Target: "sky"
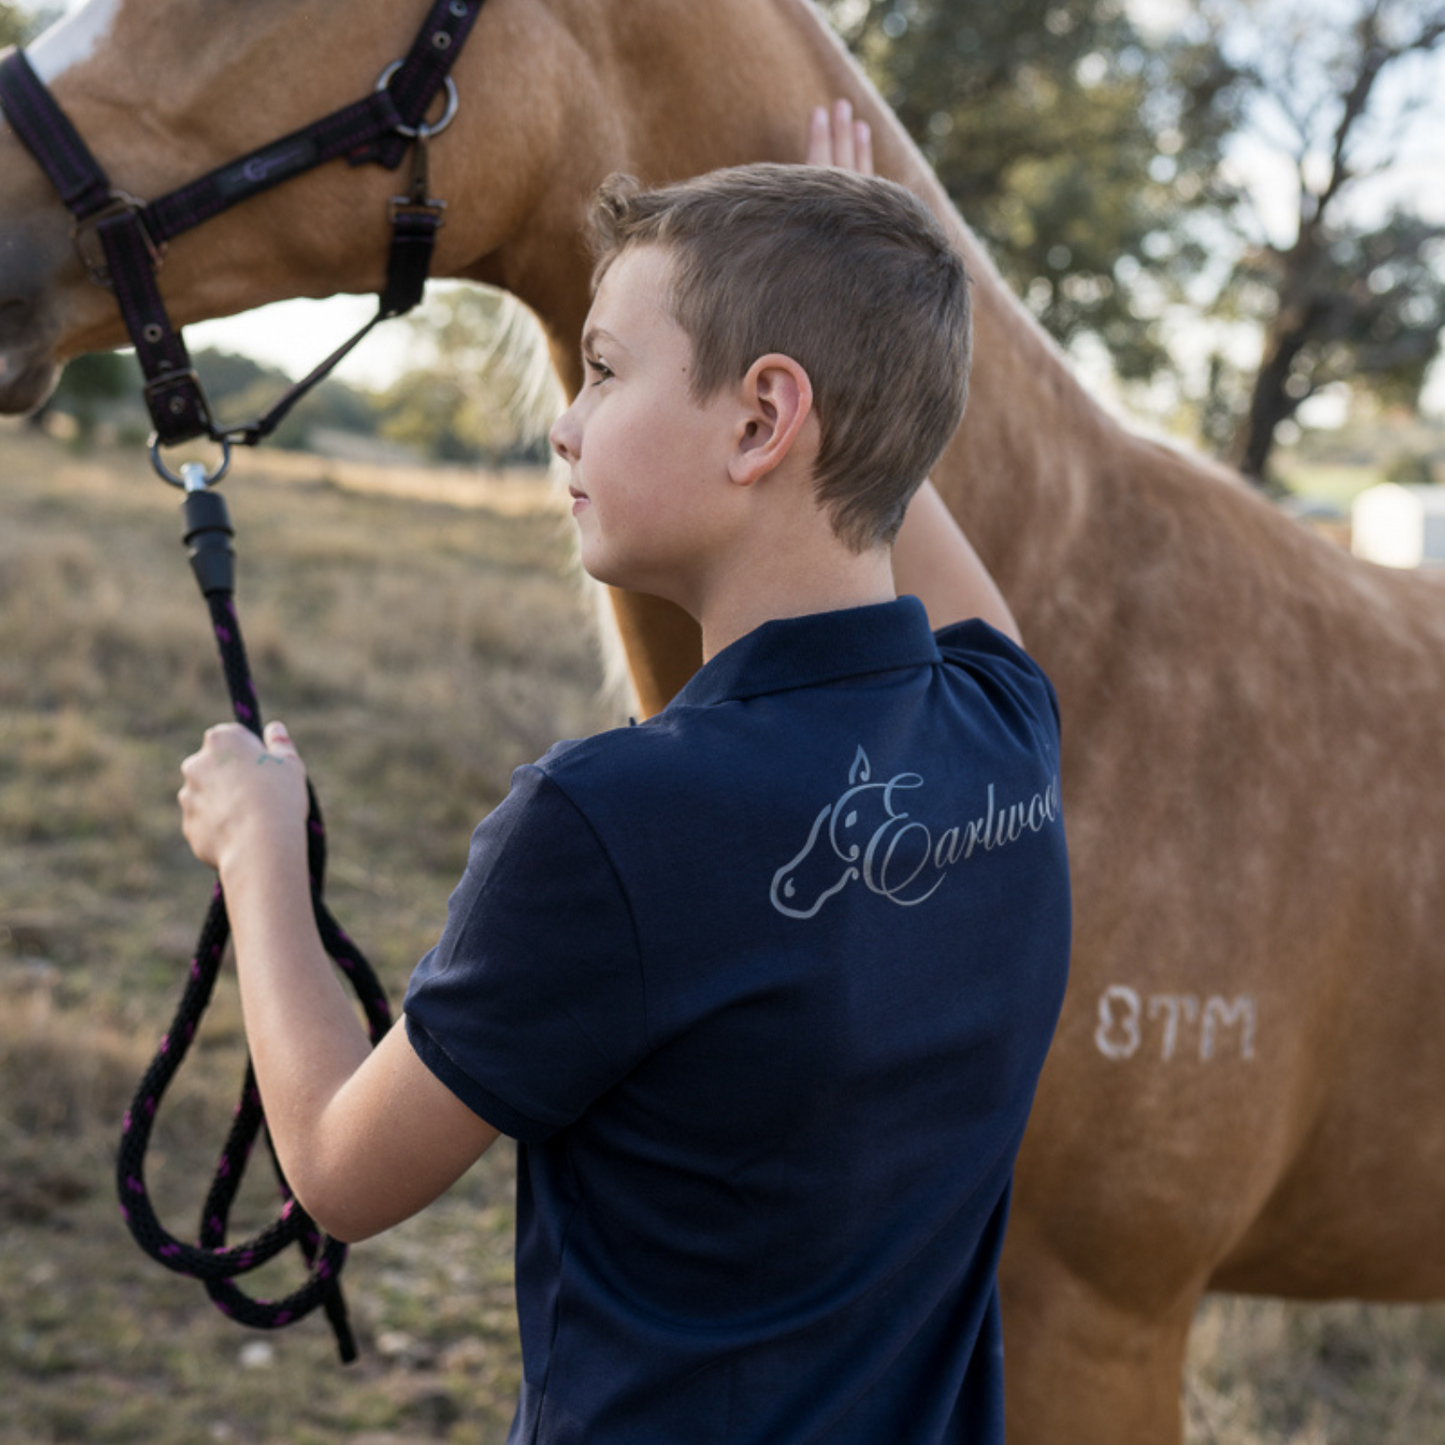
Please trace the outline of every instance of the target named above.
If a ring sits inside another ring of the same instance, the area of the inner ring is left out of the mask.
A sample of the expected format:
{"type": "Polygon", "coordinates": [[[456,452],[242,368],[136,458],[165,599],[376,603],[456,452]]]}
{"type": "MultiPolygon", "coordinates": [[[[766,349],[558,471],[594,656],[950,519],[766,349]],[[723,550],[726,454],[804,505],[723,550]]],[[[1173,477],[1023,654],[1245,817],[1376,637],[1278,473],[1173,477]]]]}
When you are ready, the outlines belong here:
{"type": "MultiPolygon", "coordinates": [[[[274,304],[241,316],[188,326],[185,338],[194,352],[208,347],[243,353],[299,376],[306,372],[375,314],[376,298],[343,296],[324,301],[301,300],[274,304]]],[[[1366,203],[1384,207],[1394,195],[1407,195],[1434,219],[1445,219],[1445,55],[1435,57],[1434,84],[1422,88],[1432,100],[1432,124],[1414,126],[1409,148],[1392,157],[1391,180],[1366,192],[1366,203]]],[[[1236,141],[1230,163],[1249,185],[1261,227],[1270,240],[1289,242],[1296,184],[1291,165],[1256,137],[1245,136],[1236,141]]],[[[410,326],[400,321],[376,328],[338,369],[337,376],[362,387],[383,387],[416,360],[410,326]]],[[[1190,16],[1193,0],[1129,0],[1136,18],[1147,28],[1173,29],[1190,16]]],[[[1426,397],[1427,410],[1445,415],[1445,364],[1437,364],[1426,397]]],[[[1352,0],[1309,0],[1315,7],[1348,6],[1352,0]]],[[[63,0],[65,10],[77,10],[85,0],[63,0]]],[[[1259,37],[1247,38],[1241,44],[1260,44],[1259,37]]],[[[36,3],[22,3],[22,8],[41,9],[36,3]]]]}
{"type": "MultiPolygon", "coordinates": [[[[193,353],[209,348],[240,353],[280,368],[295,378],[305,374],[365,324],[377,312],[376,296],[336,296],[326,300],[299,300],[276,303],[233,317],[186,326],[186,344],[193,353]]],[[[361,388],[382,389],[410,365],[410,326],[399,319],[375,328],[339,366],[333,375],[361,388]]]]}

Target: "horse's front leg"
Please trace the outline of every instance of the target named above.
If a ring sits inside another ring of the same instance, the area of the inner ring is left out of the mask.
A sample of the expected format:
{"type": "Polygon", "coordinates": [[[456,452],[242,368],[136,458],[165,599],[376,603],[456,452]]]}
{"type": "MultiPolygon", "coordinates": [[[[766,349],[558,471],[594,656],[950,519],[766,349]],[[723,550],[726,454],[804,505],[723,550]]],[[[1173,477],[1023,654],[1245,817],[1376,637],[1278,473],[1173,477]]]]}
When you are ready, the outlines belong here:
{"type": "Polygon", "coordinates": [[[696,622],[680,608],[657,597],[609,588],[609,595],[629,675],[637,694],[641,714],[646,717],[660,711],[701,665],[701,634],[696,622]]]}
{"type": "Polygon", "coordinates": [[[1004,1333],[1007,1434],[1010,1445],[1179,1445],[1182,1440],[1181,1382],[1189,1332],[1200,1294],[1193,1288],[1166,1308],[1146,1310],[1109,1298],[1056,1259],[1011,1238],[1000,1273],[1004,1333]]]}

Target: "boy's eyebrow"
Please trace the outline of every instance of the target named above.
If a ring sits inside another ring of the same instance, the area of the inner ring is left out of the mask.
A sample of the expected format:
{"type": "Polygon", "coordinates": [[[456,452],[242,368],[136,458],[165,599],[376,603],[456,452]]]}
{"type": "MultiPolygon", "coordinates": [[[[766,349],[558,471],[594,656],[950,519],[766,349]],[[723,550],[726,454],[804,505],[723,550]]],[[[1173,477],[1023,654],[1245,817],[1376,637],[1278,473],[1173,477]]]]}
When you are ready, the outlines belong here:
{"type": "Polygon", "coordinates": [[[580,344],[584,353],[595,350],[599,342],[604,341],[613,345],[618,345],[615,337],[603,328],[594,326],[585,331],[580,344]]]}

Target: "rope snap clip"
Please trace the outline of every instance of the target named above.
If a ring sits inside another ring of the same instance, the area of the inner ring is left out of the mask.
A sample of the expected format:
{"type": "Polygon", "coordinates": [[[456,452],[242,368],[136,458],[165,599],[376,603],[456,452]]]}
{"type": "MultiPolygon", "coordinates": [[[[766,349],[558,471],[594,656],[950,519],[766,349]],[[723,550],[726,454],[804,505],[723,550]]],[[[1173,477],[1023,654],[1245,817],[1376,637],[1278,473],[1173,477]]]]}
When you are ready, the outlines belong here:
{"type": "Polygon", "coordinates": [[[231,444],[228,438],[223,437],[218,440],[222,455],[210,469],[197,460],[182,463],[178,474],[169,467],[161,455],[161,440],[154,434],[149,443],[149,454],[152,466],[158,476],[167,483],[189,494],[204,490],[220,482],[229,470],[231,458],[231,444]]]}

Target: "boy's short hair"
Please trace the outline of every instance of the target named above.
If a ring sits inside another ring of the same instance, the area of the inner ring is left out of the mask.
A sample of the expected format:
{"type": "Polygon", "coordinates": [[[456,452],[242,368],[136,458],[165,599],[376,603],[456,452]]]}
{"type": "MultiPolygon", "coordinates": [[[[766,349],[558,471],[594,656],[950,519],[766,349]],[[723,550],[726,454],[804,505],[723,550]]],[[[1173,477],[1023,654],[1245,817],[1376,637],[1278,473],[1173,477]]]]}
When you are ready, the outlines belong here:
{"type": "Polygon", "coordinates": [[[657,244],[673,256],[671,311],[694,347],[693,396],[702,402],[744,376],[756,358],[775,351],[798,361],[811,379],[821,438],[815,470],[816,495],[839,537],[858,551],[894,539],[909,501],[959,424],[966,400],[971,349],[971,312],[965,267],[943,228],[921,201],[898,184],[832,168],[756,163],[647,192],[631,177],[613,176],[601,187],[590,214],[596,285],[612,262],[632,245],[657,244]]]}

